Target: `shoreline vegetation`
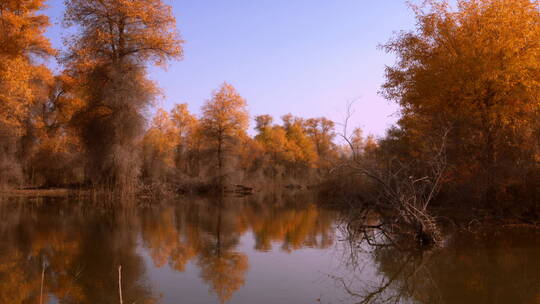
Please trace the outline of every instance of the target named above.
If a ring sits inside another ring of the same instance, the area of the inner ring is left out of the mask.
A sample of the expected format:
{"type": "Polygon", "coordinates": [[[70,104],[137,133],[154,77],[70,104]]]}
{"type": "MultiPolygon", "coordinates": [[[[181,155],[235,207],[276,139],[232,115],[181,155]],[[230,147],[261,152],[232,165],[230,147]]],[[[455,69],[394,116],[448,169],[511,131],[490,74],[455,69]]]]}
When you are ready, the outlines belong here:
{"type": "Polygon", "coordinates": [[[0,196],[52,196],[92,194],[119,197],[157,198],[191,194],[244,195],[275,188],[281,191],[308,190],[318,193],[328,204],[343,211],[346,229],[352,237],[380,246],[408,244],[416,248],[431,248],[444,246],[443,230],[447,223],[464,227],[500,219],[501,225],[539,226],[540,208],[540,3],[529,0],[458,0],[455,7],[447,1],[429,0],[420,5],[410,5],[418,20],[415,29],[398,33],[380,48],[396,56],[395,65],[386,67],[381,95],[400,106],[399,120],[381,139],[365,135],[360,128],[351,128],[352,104],[348,104],[345,122],[334,122],[324,117],[306,118],[285,114],[278,123],[269,115],[255,115],[255,133],[252,137],[248,131],[250,120],[246,101],[234,86],[226,82],[210,94],[198,115],[193,114],[186,103],[176,105],[169,111],[159,108],[152,119],[147,115],[160,96],[159,87],[147,77],[149,66],[166,66],[168,61],[182,59],[184,45],[170,7],[161,0],[123,1],[66,0],[63,25],[72,30],[63,51],[53,49],[44,34],[50,20],[42,12],[44,0],[1,1],[0,3],[0,168],[0,196]],[[40,61],[57,57],[62,70],[56,74],[40,61]],[[375,223],[364,224],[374,213],[379,215],[375,223]]]}

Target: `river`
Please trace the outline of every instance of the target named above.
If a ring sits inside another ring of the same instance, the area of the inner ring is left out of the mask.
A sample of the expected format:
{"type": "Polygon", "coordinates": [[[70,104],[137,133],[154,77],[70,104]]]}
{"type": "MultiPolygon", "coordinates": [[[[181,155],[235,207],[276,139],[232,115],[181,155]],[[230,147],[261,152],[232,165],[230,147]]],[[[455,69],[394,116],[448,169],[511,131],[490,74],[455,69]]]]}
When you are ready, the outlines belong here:
{"type": "Polygon", "coordinates": [[[341,232],[338,212],[322,208],[311,195],[266,194],[243,197],[206,198],[187,198],[151,203],[142,199],[118,204],[75,197],[45,198],[31,197],[3,199],[0,203],[0,303],[143,303],[241,303],[478,303],[540,303],[540,235],[533,231],[491,229],[487,231],[448,237],[444,248],[425,252],[404,252],[391,247],[377,247],[345,241],[348,237],[341,232]]]}

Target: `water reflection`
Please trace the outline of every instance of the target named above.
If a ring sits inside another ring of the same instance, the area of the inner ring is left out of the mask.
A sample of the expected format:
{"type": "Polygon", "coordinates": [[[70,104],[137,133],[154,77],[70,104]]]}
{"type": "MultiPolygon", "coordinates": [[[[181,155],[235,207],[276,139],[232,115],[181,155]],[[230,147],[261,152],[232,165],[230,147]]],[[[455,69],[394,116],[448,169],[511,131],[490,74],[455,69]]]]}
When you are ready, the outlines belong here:
{"type": "Polygon", "coordinates": [[[358,268],[353,272],[349,272],[342,276],[333,276],[348,295],[350,303],[498,303],[540,303],[540,236],[536,230],[502,230],[496,226],[485,231],[472,233],[463,231],[450,235],[444,248],[426,252],[402,250],[392,246],[376,247],[356,245],[368,250],[356,255],[355,265],[371,265],[373,269],[358,268]],[[374,270],[376,275],[369,277],[366,273],[374,270]]]}
{"type": "MultiPolygon", "coordinates": [[[[137,202],[114,208],[102,208],[83,200],[65,199],[23,199],[0,203],[0,303],[119,303],[117,266],[122,265],[122,286],[124,303],[389,303],[540,303],[540,237],[533,232],[492,232],[488,235],[474,234],[454,234],[443,249],[424,253],[366,243],[377,239],[376,232],[369,228],[351,243],[336,241],[345,237],[335,226],[337,214],[319,207],[310,196],[261,195],[244,198],[202,198],[152,204],[137,202]]],[[[363,225],[374,228],[379,222],[379,218],[372,213],[363,225]]]]}
{"type": "Polygon", "coordinates": [[[75,205],[20,202],[16,204],[7,204],[2,207],[0,227],[0,297],[4,303],[47,303],[59,300],[63,303],[114,303],[118,301],[117,289],[111,288],[117,284],[116,269],[117,265],[122,264],[125,270],[124,288],[126,292],[126,300],[130,303],[143,298],[148,303],[153,303],[155,298],[146,284],[141,280],[144,270],[141,258],[135,253],[136,237],[132,232],[132,216],[101,216],[100,212],[91,211],[80,205],[75,205]]]}
{"type": "Polygon", "coordinates": [[[143,245],[148,249],[157,268],[168,262],[171,267],[181,272],[190,260],[195,260],[200,270],[200,276],[223,303],[229,300],[235,292],[245,284],[246,273],[249,269],[249,258],[237,249],[240,237],[250,230],[255,236],[255,249],[261,251],[269,251],[274,243],[279,242],[282,249],[288,252],[305,247],[325,248],[332,244],[333,224],[334,216],[332,212],[322,210],[305,198],[291,197],[261,196],[263,197],[204,199],[200,199],[179,205],[155,208],[141,211],[143,245]]]}
{"type": "Polygon", "coordinates": [[[97,208],[88,202],[63,199],[46,199],[36,202],[23,201],[8,203],[4,202],[0,210],[0,303],[119,303],[117,265],[122,265],[122,286],[125,303],[160,303],[161,295],[151,289],[152,285],[148,281],[141,252],[150,256],[154,268],[160,268],[166,265],[181,273],[190,262],[198,266],[200,278],[220,302],[227,302],[246,282],[246,275],[250,268],[249,256],[238,249],[240,238],[248,232],[253,233],[255,241],[253,245],[256,251],[269,251],[275,243],[288,252],[305,247],[326,248],[332,243],[334,213],[321,210],[307,198],[276,196],[272,195],[244,198],[194,199],[174,202],[116,208],[97,208]]]}

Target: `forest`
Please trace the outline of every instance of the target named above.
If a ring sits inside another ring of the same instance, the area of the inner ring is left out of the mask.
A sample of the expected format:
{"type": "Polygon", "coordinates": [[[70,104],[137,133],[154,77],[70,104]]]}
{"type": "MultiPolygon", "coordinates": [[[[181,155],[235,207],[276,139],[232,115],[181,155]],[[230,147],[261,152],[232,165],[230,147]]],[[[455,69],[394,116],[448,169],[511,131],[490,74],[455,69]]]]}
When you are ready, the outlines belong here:
{"type": "MultiPolygon", "coordinates": [[[[395,1],[292,1],[222,2],[147,0],[65,0],[55,8],[61,15],[63,48],[55,48],[47,33],[55,21],[48,5],[55,0],[0,0],[0,303],[21,304],[121,303],[171,304],[178,303],[538,303],[540,294],[540,55],[540,0],[422,0],[406,2],[414,23],[412,28],[395,28],[391,39],[380,41],[379,52],[393,59],[386,67],[378,95],[398,109],[396,121],[377,137],[356,125],[355,113],[369,110],[364,104],[332,100],[344,112],[342,120],[330,119],[331,115],[269,115],[247,111],[255,103],[235,80],[222,79],[198,109],[192,102],[162,105],[166,94],[152,74],[158,69],[170,79],[177,79],[165,69],[176,61],[186,62],[189,42],[180,34],[202,15],[219,21],[225,4],[235,17],[275,9],[282,19],[315,20],[322,28],[294,28],[288,39],[332,33],[341,44],[354,38],[334,31],[333,22],[357,26],[344,16],[376,16],[371,27],[354,29],[360,34],[396,21],[404,8],[395,1]],[[178,10],[188,7],[195,17],[183,23],[177,22],[178,10]],[[351,4],[364,11],[353,12],[351,4]],[[287,9],[302,8],[290,14],[287,9]]],[[[266,22],[278,26],[270,12],[237,36],[246,41],[266,22]]],[[[347,60],[334,46],[326,46],[329,58],[347,60]]],[[[258,47],[276,51],[276,37],[264,37],[269,43],[258,47]]],[[[323,76],[338,82],[343,79],[330,73],[323,76]]],[[[281,50],[294,51],[285,43],[281,50]]]]}
{"type": "Polygon", "coordinates": [[[234,191],[247,194],[264,188],[312,189],[356,210],[367,204],[379,205],[389,210],[397,210],[406,223],[433,236],[436,222],[430,211],[433,206],[465,213],[479,209],[494,217],[507,217],[538,224],[540,205],[540,3],[529,0],[458,0],[456,6],[447,1],[430,0],[421,5],[410,4],[416,18],[416,29],[400,32],[379,47],[397,58],[394,65],[385,67],[386,80],[379,93],[400,106],[399,121],[381,137],[368,136],[348,122],[355,105],[346,105],[348,114],[343,121],[333,121],[324,117],[304,118],[288,114],[277,120],[268,115],[249,116],[247,102],[233,86],[226,82],[210,93],[198,116],[185,104],[177,104],[169,111],[154,106],[163,93],[147,74],[150,66],[166,67],[171,60],[182,60],[184,44],[170,6],[159,0],[67,0],[62,23],[67,30],[64,51],[54,49],[44,34],[50,23],[43,11],[45,0],[0,0],[0,185],[4,191],[47,188],[96,189],[124,194],[147,193],[157,194],[218,193],[234,191]],[[55,60],[62,68],[56,73],[48,67],[47,60],[55,60]],[[256,130],[250,134],[249,127],[252,120],[256,130]]]}

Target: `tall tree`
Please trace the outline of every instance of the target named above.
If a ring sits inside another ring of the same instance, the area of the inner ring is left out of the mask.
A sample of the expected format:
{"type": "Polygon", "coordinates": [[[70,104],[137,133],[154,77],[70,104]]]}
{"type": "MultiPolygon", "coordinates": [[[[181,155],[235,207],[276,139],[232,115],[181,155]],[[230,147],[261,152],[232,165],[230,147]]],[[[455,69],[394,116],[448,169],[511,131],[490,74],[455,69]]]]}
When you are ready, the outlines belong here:
{"type": "Polygon", "coordinates": [[[448,130],[447,157],[452,167],[447,177],[455,184],[474,185],[470,191],[476,192],[487,200],[492,200],[496,194],[506,192],[505,188],[514,184],[524,184],[531,169],[538,165],[539,150],[540,76],[540,6],[539,1],[523,0],[458,0],[455,10],[448,1],[429,0],[425,6],[413,7],[416,13],[417,30],[402,33],[383,47],[398,56],[397,64],[386,69],[387,80],[383,87],[386,97],[396,101],[402,107],[402,116],[399,122],[400,131],[392,130],[394,139],[406,141],[410,157],[419,157],[433,150],[433,143],[448,130]]]}
{"type": "Polygon", "coordinates": [[[0,5],[0,77],[0,99],[1,123],[15,127],[19,133],[22,132],[22,124],[27,115],[28,110],[33,98],[31,78],[35,75],[37,67],[32,64],[32,59],[39,57],[45,57],[55,54],[49,42],[43,35],[49,24],[48,17],[37,12],[44,7],[44,0],[8,0],[1,0],[0,5]]]}
{"type": "Polygon", "coordinates": [[[170,59],[181,58],[183,54],[182,41],[176,28],[176,21],[169,5],[164,4],[162,0],[65,0],[66,10],[64,20],[66,26],[76,25],[81,29],[68,44],[70,51],[67,58],[91,69],[97,65],[104,64],[119,63],[123,61],[145,63],[150,62],[160,65],[165,64],[170,59]]]}
{"type": "Polygon", "coordinates": [[[79,130],[88,155],[88,171],[93,182],[122,186],[131,184],[137,175],[138,166],[133,165],[138,157],[134,152],[135,142],[142,130],[145,121],[143,111],[155,98],[158,91],[153,83],[147,78],[146,63],[164,65],[168,59],[182,58],[182,41],[175,26],[175,20],[170,7],[159,0],[65,0],[66,6],[64,21],[66,26],[76,25],[79,31],[68,42],[69,52],[64,59],[70,74],[79,81],[81,94],[87,104],[75,116],[74,125],[79,130]]]}
{"type": "Polygon", "coordinates": [[[33,185],[52,186],[61,186],[72,183],[83,182],[81,148],[77,134],[69,126],[73,113],[79,109],[81,105],[79,100],[71,92],[71,80],[63,74],[55,77],[45,72],[42,81],[37,83],[41,87],[40,96],[33,105],[26,123],[26,132],[21,141],[21,153],[24,161],[27,180],[33,185]]]}
{"type": "Polygon", "coordinates": [[[332,159],[335,155],[331,155],[335,153],[335,146],[333,140],[336,136],[334,128],[336,123],[324,117],[318,118],[312,118],[306,120],[305,125],[306,131],[308,135],[314,143],[319,160],[319,167],[324,167],[328,168],[332,159]]]}
{"type": "Polygon", "coordinates": [[[297,174],[308,168],[313,168],[316,166],[318,159],[315,143],[310,139],[306,131],[304,118],[294,117],[290,114],[282,116],[283,123],[283,127],[286,133],[287,141],[287,151],[290,159],[294,161],[290,165],[297,174]]]}
{"type": "Polygon", "coordinates": [[[286,132],[283,127],[276,125],[272,125],[273,119],[270,115],[260,115],[255,118],[256,124],[255,128],[258,132],[254,139],[261,145],[268,162],[264,164],[265,169],[270,173],[271,177],[275,179],[282,170],[287,166],[287,162],[292,162],[293,160],[287,150],[287,141],[286,132]]]}
{"type": "Polygon", "coordinates": [[[44,0],[0,0],[0,169],[3,173],[0,179],[0,184],[12,182],[22,175],[18,159],[15,158],[19,141],[26,132],[26,126],[32,106],[35,102],[40,92],[42,78],[46,78],[51,75],[44,66],[35,65],[36,59],[47,57],[55,53],[47,39],[43,34],[49,24],[48,17],[38,13],[44,6],[44,0]]]}
{"type": "Polygon", "coordinates": [[[215,152],[219,176],[222,176],[223,172],[224,160],[234,148],[234,144],[239,142],[240,139],[245,136],[248,125],[249,116],[246,107],[246,103],[245,99],[241,97],[234,87],[228,83],[224,83],[218,90],[214,91],[211,99],[206,102],[202,108],[201,128],[203,133],[211,146],[211,149],[215,152]]]}
{"type": "Polygon", "coordinates": [[[157,182],[162,178],[166,178],[174,167],[175,153],[175,148],[179,142],[177,134],[178,132],[168,114],[164,109],[159,109],[153,119],[151,127],[146,133],[143,139],[143,176],[151,182],[157,182]]]}
{"type": "Polygon", "coordinates": [[[199,133],[199,121],[194,115],[189,112],[187,103],[183,103],[181,104],[176,104],[171,111],[171,118],[176,129],[178,142],[176,148],[176,154],[175,158],[176,168],[183,172],[194,176],[197,171],[199,163],[200,153],[200,147],[201,143],[199,133]]]}

